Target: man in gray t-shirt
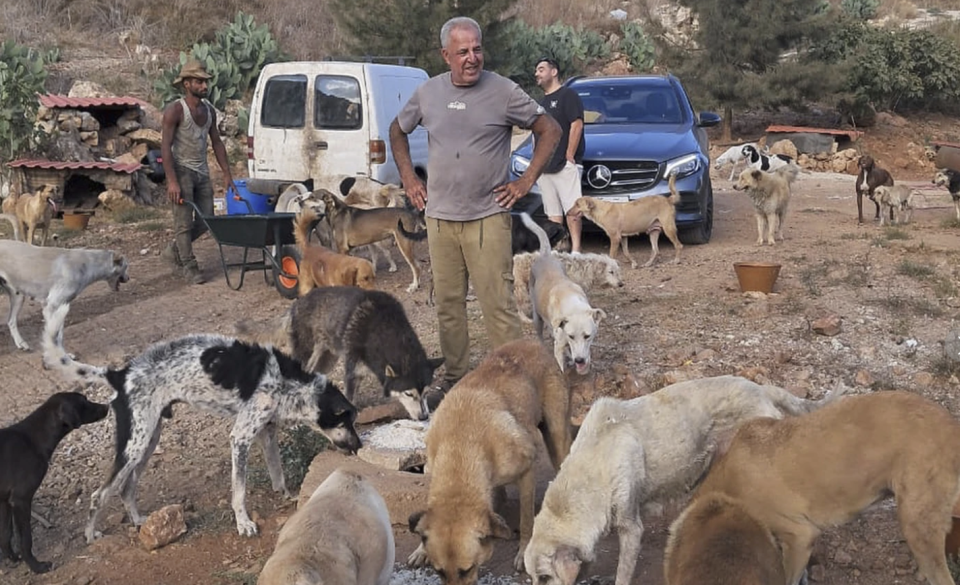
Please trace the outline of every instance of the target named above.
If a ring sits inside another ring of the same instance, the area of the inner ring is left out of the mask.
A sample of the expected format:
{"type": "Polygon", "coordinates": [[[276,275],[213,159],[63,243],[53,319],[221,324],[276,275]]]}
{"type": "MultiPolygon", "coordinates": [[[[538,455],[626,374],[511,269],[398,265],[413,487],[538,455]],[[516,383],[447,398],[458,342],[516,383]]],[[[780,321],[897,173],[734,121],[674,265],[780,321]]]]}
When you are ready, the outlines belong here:
{"type": "Polygon", "coordinates": [[[451,70],[433,78],[420,86],[390,126],[391,145],[406,193],[413,205],[426,211],[429,248],[435,293],[441,350],[445,359],[444,390],[465,375],[469,368],[469,337],[467,327],[466,299],[468,276],[472,278],[492,348],[522,337],[513,293],[510,208],[532,188],[554,150],[560,137],[560,126],[514,82],[483,69],[480,26],[472,19],[460,16],[445,23],[441,31],[441,54],[451,70]],[[533,130],[536,145],[530,166],[518,180],[508,183],[511,134],[514,125],[533,130]],[[407,136],[419,125],[427,129],[429,137],[428,181],[426,187],[414,172],[407,136]]]}

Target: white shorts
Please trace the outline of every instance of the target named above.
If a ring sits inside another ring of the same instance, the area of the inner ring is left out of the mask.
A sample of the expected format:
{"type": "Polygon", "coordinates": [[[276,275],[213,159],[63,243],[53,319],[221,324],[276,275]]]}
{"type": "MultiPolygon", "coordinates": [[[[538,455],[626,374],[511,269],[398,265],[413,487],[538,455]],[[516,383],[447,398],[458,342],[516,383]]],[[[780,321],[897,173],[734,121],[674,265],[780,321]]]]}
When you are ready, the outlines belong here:
{"type": "Polygon", "coordinates": [[[542,200],[545,213],[548,217],[559,217],[565,215],[574,205],[577,199],[581,197],[581,170],[578,166],[567,160],[565,166],[557,173],[543,173],[537,182],[542,194],[542,200]]]}

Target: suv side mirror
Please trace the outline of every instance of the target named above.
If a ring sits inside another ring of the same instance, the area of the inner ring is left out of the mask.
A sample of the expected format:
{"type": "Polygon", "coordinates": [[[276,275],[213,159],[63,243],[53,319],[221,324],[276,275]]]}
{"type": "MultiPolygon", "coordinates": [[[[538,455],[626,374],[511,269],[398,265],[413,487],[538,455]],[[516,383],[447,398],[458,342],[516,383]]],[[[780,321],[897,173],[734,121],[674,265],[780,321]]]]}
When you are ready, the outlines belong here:
{"type": "Polygon", "coordinates": [[[704,111],[699,113],[698,118],[698,126],[703,127],[712,127],[718,125],[722,120],[721,116],[713,112],[704,111]]]}

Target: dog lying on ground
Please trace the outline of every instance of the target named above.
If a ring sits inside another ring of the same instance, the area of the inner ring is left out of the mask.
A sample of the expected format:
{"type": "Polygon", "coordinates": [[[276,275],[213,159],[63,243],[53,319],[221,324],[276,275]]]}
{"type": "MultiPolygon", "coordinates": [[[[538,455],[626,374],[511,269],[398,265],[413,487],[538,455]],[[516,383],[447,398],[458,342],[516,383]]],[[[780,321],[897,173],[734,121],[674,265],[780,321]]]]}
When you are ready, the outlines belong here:
{"type": "Polygon", "coordinates": [[[354,426],[357,410],[324,375],[306,373],[299,363],[272,347],[245,343],[232,338],[216,335],[193,335],[154,345],[120,369],[111,369],[62,360],[58,366],[66,378],[109,385],[117,393],[111,402],[117,421],[115,462],[110,476],[91,497],[89,518],[85,533],[88,542],[95,540],[97,519],[108,498],[119,491],[132,524],[139,526],[143,521],[136,504],[137,483],[160,438],[162,416],[169,418],[172,403],[186,403],[217,414],[236,417],[230,437],[232,452],[232,505],[239,535],[254,536],[259,528],[248,516],[245,505],[247,459],[253,442],[260,441],[273,489],[289,497],[282,472],[277,437],[277,424],[286,421],[297,421],[314,426],[336,446],[355,453],[361,445],[354,426]]]}
{"type": "MultiPolygon", "coordinates": [[[[735,145],[730,147],[715,160],[714,165],[714,169],[719,170],[727,164],[731,164],[731,171],[728,180],[733,181],[737,167],[739,162],[745,158],[743,148],[748,145],[735,145]]],[[[749,143],[750,146],[757,148],[756,143],[749,143]]]]}
{"type": "Polygon", "coordinates": [[[782,231],[791,194],[791,184],[795,181],[800,169],[793,164],[779,167],[775,172],[767,172],[749,168],[742,171],[734,190],[746,190],[752,201],[756,217],[758,233],[757,245],[763,245],[765,239],[771,245],[775,245],[777,239],[783,240],[782,231]]]}
{"type": "Polygon", "coordinates": [[[551,253],[546,233],[525,213],[520,218],[540,240],[541,250],[530,266],[529,285],[533,323],[538,339],[542,339],[544,321],[548,324],[554,341],[554,355],[562,373],[565,369],[566,359],[568,354],[578,374],[587,374],[591,364],[590,348],[596,337],[599,322],[607,316],[603,310],[591,307],[583,288],[567,277],[560,260],[551,253]]]}
{"type": "Polygon", "coordinates": [[[508,343],[491,352],[478,367],[460,380],[446,396],[435,413],[426,437],[430,481],[427,510],[410,516],[410,530],[421,536],[421,544],[407,560],[415,568],[430,562],[445,584],[470,585],[477,582],[479,567],[493,555],[493,538],[512,539],[513,532],[502,517],[493,510],[493,491],[508,484],[518,483],[520,502],[520,543],[514,566],[522,572],[524,553],[533,528],[535,488],[534,463],[539,441],[537,435],[541,434],[554,468],[558,470],[570,447],[569,392],[562,375],[546,350],[536,341],[527,339],[508,343]]]}
{"type": "Polygon", "coordinates": [[[20,335],[17,324],[18,316],[25,297],[41,300],[43,307],[44,327],[43,340],[45,352],[48,346],[63,350],[63,332],[65,320],[72,301],[91,283],[104,280],[116,291],[121,283],[128,282],[127,263],[124,257],[108,250],[45,248],[33,246],[27,243],[0,239],[0,288],[9,296],[10,308],[7,324],[16,346],[25,352],[31,348],[20,335]]]}
{"type": "MultiPolygon", "coordinates": [[[[585,289],[595,286],[614,287],[624,287],[619,263],[609,256],[589,253],[573,254],[553,251],[552,254],[561,262],[564,272],[571,280],[585,289]]],[[[514,278],[514,294],[520,318],[525,322],[532,322],[530,315],[531,310],[529,284],[531,267],[538,255],[537,253],[522,253],[514,256],[513,274],[514,278]]]]}
{"type": "Polygon", "coordinates": [[[368,260],[344,254],[338,254],[319,245],[310,245],[309,240],[310,227],[318,218],[312,210],[306,209],[294,219],[294,228],[295,242],[301,253],[298,276],[298,295],[303,296],[315,287],[336,286],[357,286],[364,289],[375,289],[376,282],[372,264],[368,260]]]}
{"type": "Polygon", "coordinates": [[[786,583],[779,545],[768,528],[751,516],[740,502],[718,492],[699,493],[671,526],[667,546],[664,553],[664,578],[667,585],[700,585],[707,583],[718,585],[778,585],[786,583]]]}
{"type": "Polygon", "coordinates": [[[761,416],[775,418],[806,413],[834,400],[835,393],[820,401],[803,400],[778,387],[757,384],[740,377],[724,376],[677,383],[648,395],[626,401],[603,397],[594,403],[583,422],[566,460],[554,481],[548,487],[525,554],[525,566],[534,583],[549,585],[573,585],[583,562],[593,562],[596,542],[613,528],[619,533],[620,551],[615,585],[630,584],[640,549],[643,530],[641,512],[656,510],[655,505],[683,494],[697,484],[709,467],[718,445],[744,421],[761,416]]]}
{"type": "Polygon", "coordinates": [[[741,147],[742,154],[751,168],[767,172],[772,172],[784,166],[793,164],[793,158],[787,155],[781,154],[762,154],[755,144],[748,144],[741,147]]]}
{"type": "Polygon", "coordinates": [[[956,213],[957,222],[960,222],[960,172],[947,169],[942,169],[937,171],[932,183],[938,187],[943,187],[947,188],[952,198],[956,213]]]}
{"type": "Polygon", "coordinates": [[[637,263],[628,253],[628,236],[648,233],[652,250],[650,258],[643,266],[650,267],[657,257],[659,236],[661,229],[675,248],[674,264],[679,263],[680,253],[683,247],[677,236],[677,230],[675,222],[676,210],[675,206],[680,202],[680,195],[675,186],[675,175],[671,174],[669,178],[669,186],[671,195],[667,198],[657,195],[644,197],[625,203],[610,203],[597,198],[581,197],[574,203],[578,210],[602,229],[610,240],[609,255],[615,259],[618,246],[622,248],[623,254],[631,264],[631,268],[637,268],[637,263]]]}
{"type": "Polygon", "coordinates": [[[887,208],[890,208],[891,216],[896,218],[892,222],[899,224],[909,223],[914,209],[915,200],[917,196],[923,197],[919,192],[904,185],[886,186],[882,185],[875,188],[875,193],[876,201],[881,205],[880,224],[881,226],[885,225],[885,213],[882,212],[887,208]]]}
{"type": "Polygon", "coordinates": [[[960,443],[960,424],[942,407],[916,394],[890,391],[845,398],[823,409],[798,418],[781,420],[759,419],[745,423],[735,435],[726,454],[719,459],[698,490],[704,493],[721,493],[738,501],[749,515],[772,533],[780,545],[787,585],[797,584],[807,564],[814,541],[825,528],[844,524],[872,504],[893,495],[902,532],[921,572],[932,585],[954,585],[944,552],[944,542],[951,525],[951,514],[960,493],[960,452],[951,447],[960,443]]]}
{"type": "Polygon", "coordinates": [[[46,184],[44,187],[32,194],[28,193],[21,194],[16,202],[16,215],[20,222],[20,231],[26,238],[27,243],[33,244],[36,230],[41,229],[41,235],[40,246],[45,246],[52,220],[57,210],[58,187],[46,184]]]}
{"type": "MultiPolygon", "coordinates": [[[[512,254],[517,255],[523,253],[536,252],[540,248],[539,240],[525,225],[517,213],[511,213],[512,254]]],[[[546,233],[552,249],[558,249],[569,244],[569,233],[565,226],[549,220],[539,221],[531,217],[546,233]]]]}
{"type": "MultiPolygon", "coordinates": [[[[413,253],[413,243],[426,238],[426,230],[417,231],[423,219],[416,211],[403,208],[391,208],[361,209],[348,206],[329,191],[323,191],[322,195],[327,211],[327,218],[339,253],[345,254],[355,247],[376,243],[392,236],[413,273],[413,281],[406,291],[413,292],[419,288],[420,271],[413,253]]],[[[390,272],[396,272],[396,265],[388,252],[386,255],[390,263],[390,272]]],[[[372,265],[376,266],[375,258],[372,265]]]]}
{"type": "MultiPolygon", "coordinates": [[[[858,223],[863,224],[862,207],[862,199],[865,194],[876,206],[876,214],[875,219],[879,219],[881,210],[880,205],[875,198],[875,189],[881,185],[888,186],[894,186],[894,180],[888,171],[876,165],[874,159],[868,155],[863,155],[858,160],[858,165],[859,171],[855,186],[857,196],[858,214],[858,223]]],[[[890,219],[893,220],[892,209],[890,219]]]]}
{"type": "Polygon", "coordinates": [[[48,470],[49,461],[58,444],[69,432],[82,426],[102,420],[108,413],[108,406],[88,401],[81,393],[55,393],[25,419],[9,427],[0,430],[0,524],[0,554],[9,561],[18,562],[22,556],[33,573],[45,573],[51,568],[51,563],[38,561],[33,555],[31,517],[32,501],[48,470]],[[19,534],[19,556],[14,554],[11,544],[13,527],[19,534]]]}
{"type": "Polygon", "coordinates": [[[362,290],[354,287],[327,287],[314,290],[296,300],[276,324],[269,325],[265,331],[255,332],[244,322],[236,324],[239,333],[286,350],[309,371],[329,372],[340,357],[344,358],[346,397],[354,401],[356,386],[356,365],[361,362],[376,376],[382,386],[383,395],[398,399],[412,419],[425,420],[429,414],[424,393],[432,381],[435,369],[443,363],[443,358],[428,358],[399,301],[386,292],[362,290]]]}
{"type": "Polygon", "coordinates": [[[274,552],[267,561],[257,581],[258,585],[335,584],[340,585],[389,585],[395,558],[395,544],[390,517],[384,500],[371,483],[356,473],[338,468],[318,486],[309,499],[284,525],[280,532],[274,552]]]}

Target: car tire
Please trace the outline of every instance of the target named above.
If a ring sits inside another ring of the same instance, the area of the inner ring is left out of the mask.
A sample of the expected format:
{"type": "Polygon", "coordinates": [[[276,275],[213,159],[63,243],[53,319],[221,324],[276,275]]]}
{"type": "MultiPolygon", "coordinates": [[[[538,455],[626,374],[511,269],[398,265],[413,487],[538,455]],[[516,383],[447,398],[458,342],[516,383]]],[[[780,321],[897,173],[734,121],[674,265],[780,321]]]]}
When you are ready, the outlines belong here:
{"type": "Polygon", "coordinates": [[[680,232],[679,237],[683,244],[696,245],[700,245],[708,243],[712,237],[714,206],[712,188],[708,194],[705,208],[703,221],[698,224],[694,227],[680,232]]]}

